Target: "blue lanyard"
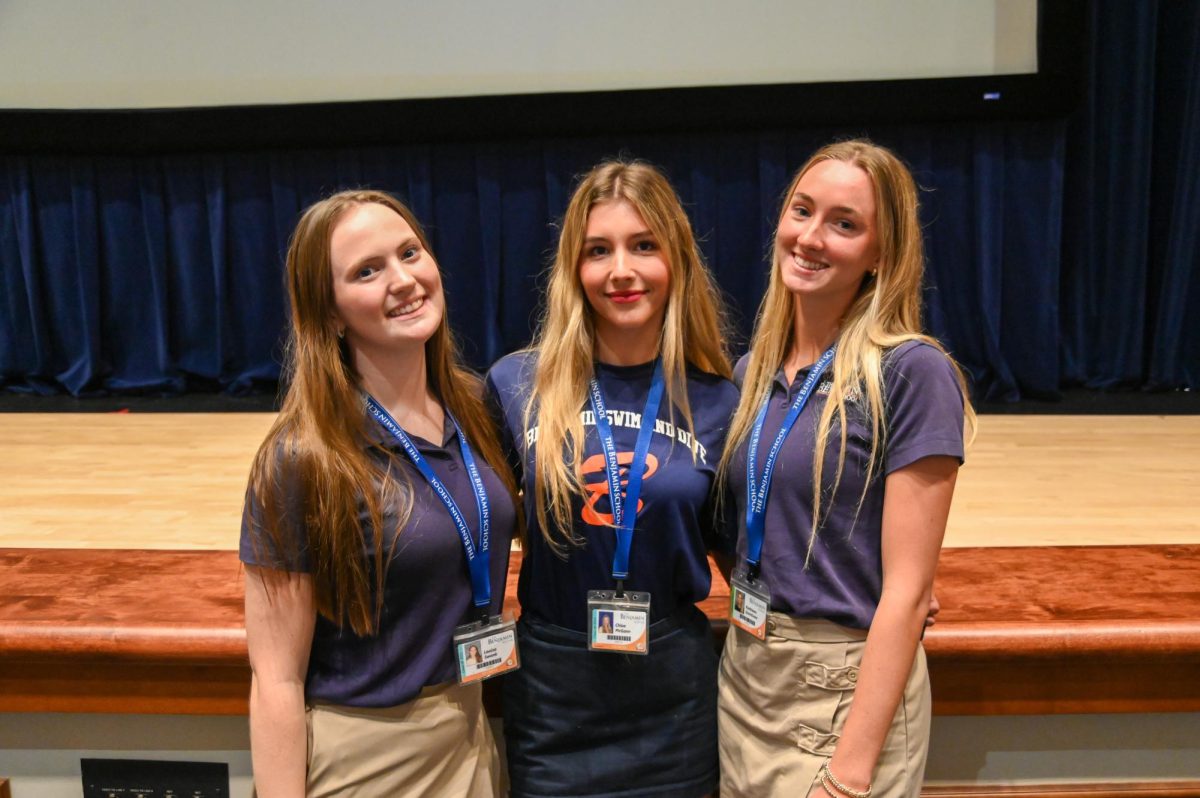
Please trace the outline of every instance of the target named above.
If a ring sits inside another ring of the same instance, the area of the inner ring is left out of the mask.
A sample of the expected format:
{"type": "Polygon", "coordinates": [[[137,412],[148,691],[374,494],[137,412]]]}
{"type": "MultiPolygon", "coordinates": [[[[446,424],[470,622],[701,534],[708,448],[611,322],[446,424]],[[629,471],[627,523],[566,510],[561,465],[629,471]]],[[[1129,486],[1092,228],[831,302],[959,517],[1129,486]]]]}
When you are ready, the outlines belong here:
{"type": "Polygon", "coordinates": [[[447,509],[459,534],[466,555],[474,605],[481,610],[479,618],[486,621],[491,602],[490,567],[490,513],[487,493],[468,442],[457,421],[448,410],[444,411],[456,430],[462,457],[472,485],[480,521],[479,545],[476,546],[465,518],[454,499],[409,437],[384,408],[373,397],[366,395],[368,412],[401,444],[409,458],[447,509]]]}
{"type": "Polygon", "coordinates": [[[630,553],[634,526],[643,478],[644,467],[664,390],[661,359],[656,361],[632,460],[629,467],[626,491],[622,494],[619,467],[614,439],[607,416],[605,402],[597,380],[594,376],[589,385],[591,407],[595,416],[595,425],[605,458],[609,492],[617,538],[612,569],[613,578],[619,582],[628,578],[630,553]]]}
{"type": "Polygon", "coordinates": [[[799,417],[820,377],[832,360],[836,351],[836,344],[827,349],[812,367],[794,400],[785,418],[767,457],[760,485],[756,487],[757,455],[760,438],[771,399],[769,391],[759,411],[750,437],[747,459],[747,505],[746,509],[747,559],[752,580],[757,576],[764,538],[765,513],[771,483],[778,455],[786,438],[799,417]]]}

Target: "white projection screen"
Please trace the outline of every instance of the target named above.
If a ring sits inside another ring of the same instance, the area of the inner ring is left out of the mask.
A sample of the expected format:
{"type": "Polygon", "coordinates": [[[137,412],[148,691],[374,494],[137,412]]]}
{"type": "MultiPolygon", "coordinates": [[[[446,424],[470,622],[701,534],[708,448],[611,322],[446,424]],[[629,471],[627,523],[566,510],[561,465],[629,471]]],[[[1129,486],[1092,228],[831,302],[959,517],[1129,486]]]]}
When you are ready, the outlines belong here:
{"type": "Polygon", "coordinates": [[[1038,0],[741,0],[503,0],[345,0],[0,0],[0,110],[168,109],[466,97],[594,91],[1023,75],[1038,72],[1038,0]]]}

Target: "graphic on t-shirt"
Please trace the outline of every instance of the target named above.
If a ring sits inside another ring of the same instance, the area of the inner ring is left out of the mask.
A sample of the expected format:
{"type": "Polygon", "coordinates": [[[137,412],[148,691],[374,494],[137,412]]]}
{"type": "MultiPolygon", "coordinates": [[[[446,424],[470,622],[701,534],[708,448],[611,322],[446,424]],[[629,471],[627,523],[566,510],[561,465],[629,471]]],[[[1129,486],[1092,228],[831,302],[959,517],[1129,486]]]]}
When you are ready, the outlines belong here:
{"type": "MultiPolygon", "coordinates": [[[[605,505],[609,510],[608,514],[597,509],[598,503],[609,496],[609,486],[604,455],[600,453],[587,458],[582,463],[583,488],[585,493],[584,504],[581,511],[581,518],[586,524],[612,526],[615,522],[611,510],[611,502],[606,500],[605,505]],[[590,477],[599,481],[589,481],[590,477]]],[[[628,483],[628,471],[634,456],[633,451],[618,451],[617,460],[620,470],[620,484],[625,488],[628,483]]],[[[658,458],[652,453],[647,453],[642,480],[649,480],[658,471],[658,458]]],[[[637,511],[641,511],[645,501],[639,498],[637,511]]]]}
{"type": "MultiPolygon", "coordinates": [[[[654,425],[654,434],[665,437],[684,446],[699,462],[707,464],[707,449],[690,431],[665,419],[656,419],[654,425]]],[[[620,427],[641,430],[641,414],[632,411],[608,410],[607,415],[610,426],[614,428],[620,427]]],[[[535,425],[525,432],[525,443],[527,450],[532,448],[538,440],[539,427],[535,425]]],[[[590,427],[595,425],[594,411],[586,410],[580,412],[580,421],[584,427],[590,427]]]]}

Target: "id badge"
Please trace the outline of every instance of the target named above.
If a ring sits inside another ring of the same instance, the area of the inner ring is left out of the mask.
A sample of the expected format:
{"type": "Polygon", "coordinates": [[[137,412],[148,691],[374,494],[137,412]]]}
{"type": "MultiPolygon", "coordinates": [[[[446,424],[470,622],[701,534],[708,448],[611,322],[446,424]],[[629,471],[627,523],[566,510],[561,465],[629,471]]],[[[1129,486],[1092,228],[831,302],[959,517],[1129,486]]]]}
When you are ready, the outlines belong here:
{"type": "Polygon", "coordinates": [[[761,640],[765,640],[767,620],[770,606],[770,592],[766,583],[760,578],[750,581],[744,568],[734,572],[730,581],[730,623],[761,640]]]}
{"type": "Polygon", "coordinates": [[[649,639],[650,593],[626,591],[618,600],[613,590],[594,590],[588,592],[588,650],[636,654],[643,655],[648,654],[649,639]]]}
{"type": "Polygon", "coordinates": [[[458,671],[458,682],[462,684],[480,681],[518,669],[520,665],[514,621],[511,614],[491,616],[487,624],[476,622],[458,626],[453,637],[453,642],[458,671]]]}

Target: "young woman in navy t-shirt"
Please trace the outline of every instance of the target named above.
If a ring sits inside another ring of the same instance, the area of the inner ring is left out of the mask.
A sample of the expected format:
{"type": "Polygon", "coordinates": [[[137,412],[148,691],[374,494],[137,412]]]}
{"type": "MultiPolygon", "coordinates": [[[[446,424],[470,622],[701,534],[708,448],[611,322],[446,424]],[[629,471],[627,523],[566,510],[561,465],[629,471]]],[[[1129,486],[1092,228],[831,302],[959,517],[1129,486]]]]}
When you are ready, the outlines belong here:
{"type": "Polygon", "coordinates": [[[567,208],[547,291],[545,316],[533,347],[500,360],[486,378],[516,464],[523,475],[529,528],[519,586],[522,614],[518,628],[524,667],[505,678],[503,690],[506,745],[513,796],[645,796],[697,798],[713,791],[717,782],[715,725],[716,658],[707,618],[694,605],[708,595],[711,577],[706,553],[718,533],[712,485],[736,395],[723,345],[719,294],[699,254],[686,214],[663,174],[644,163],[613,161],[598,165],[581,180],[567,208]],[[636,594],[649,594],[648,605],[622,610],[620,594],[636,603],[636,594]],[[588,598],[599,591],[613,601],[597,604],[588,598]],[[623,520],[630,534],[618,533],[623,520]]]}
{"type": "Polygon", "coordinates": [[[286,259],[292,323],[288,367],[290,383],[281,413],[253,461],[239,551],[246,566],[246,630],[253,676],[250,700],[251,747],[257,795],[458,795],[482,798],[501,794],[500,767],[477,683],[459,684],[452,644],[455,626],[500,609],[515,518],[515,485],[482,397],[481,381],[459,365],[447,321],[440,273],[420,226],[407,207],[383,192],[357,191],[339,193],[308,208],[296,228],[286,259]],[[490,524],[490,561],[476,560],[495,588],[489,592],[468,577],[466,534],[476,541],[475,556],[483,557],[481,526],[490,524]],[[461,513],[457,524],[433,487],[439,483],[461,513]]]}
{"type": "Polygon", "coordinates": [[[721,798],[800,796],[851,798],[919,795],[928,744],[931,699],[920,640],[958,468],[963,458],[964,420],[974,427],[961,372],[936,341],[922,334],[920,317],[923,252],[915,183],[906,167],[889,151],[862,140],[831,144],[816,153],[792,179],[776,229],[771,275],[748,355],[736,368],[743,389],[721,465],[744,520],[737,548],[733,621],[720,667],[721,798]],[[763,612],[747,611],[738,624],[739,603],[763,612]]]}

